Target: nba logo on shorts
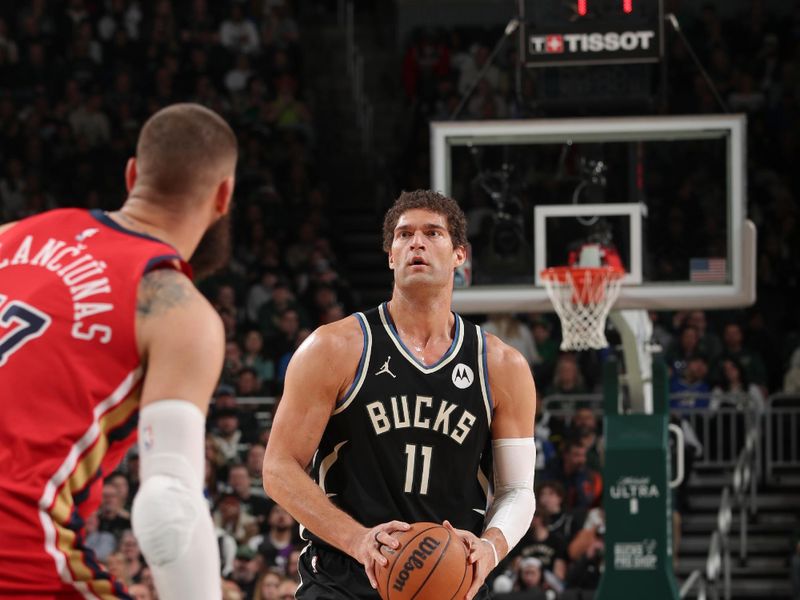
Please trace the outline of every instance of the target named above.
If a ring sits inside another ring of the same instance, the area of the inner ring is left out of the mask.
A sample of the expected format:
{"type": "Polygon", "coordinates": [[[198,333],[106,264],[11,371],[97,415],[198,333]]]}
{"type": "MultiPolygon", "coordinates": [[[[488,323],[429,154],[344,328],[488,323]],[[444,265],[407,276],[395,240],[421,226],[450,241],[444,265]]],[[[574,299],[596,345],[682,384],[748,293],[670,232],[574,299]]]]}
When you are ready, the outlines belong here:
{"type": "Polygon", "coordinates": [[[474,377],[472,369],[468,366],[462,363],[458,363],[454,368],[452,372],[452,381],[454,385],[460,389],[466,389],[473,383],[474,377]]]}

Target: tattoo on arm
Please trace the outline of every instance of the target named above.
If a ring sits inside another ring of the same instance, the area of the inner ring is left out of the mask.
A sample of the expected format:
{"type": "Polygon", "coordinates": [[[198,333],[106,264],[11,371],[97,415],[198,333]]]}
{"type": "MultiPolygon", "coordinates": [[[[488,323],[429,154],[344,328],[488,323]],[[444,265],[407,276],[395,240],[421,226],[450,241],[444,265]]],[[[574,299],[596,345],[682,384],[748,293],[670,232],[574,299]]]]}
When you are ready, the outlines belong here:
{"type": "Polygon", "coordinates": [[[190,283],[184,275],[172,269],[157,269],[144,275],[139,285],[137,300],[137,316],[144,317],[161,314],[172,308],[188,301],[190,297],[190,283]]]}

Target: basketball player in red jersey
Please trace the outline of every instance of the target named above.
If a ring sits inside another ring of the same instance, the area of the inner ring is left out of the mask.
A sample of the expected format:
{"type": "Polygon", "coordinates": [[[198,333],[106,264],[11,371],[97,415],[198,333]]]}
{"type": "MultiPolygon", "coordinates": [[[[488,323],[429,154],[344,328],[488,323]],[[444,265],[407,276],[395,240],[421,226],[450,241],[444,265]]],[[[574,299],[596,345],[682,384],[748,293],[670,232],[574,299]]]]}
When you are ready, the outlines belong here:
{"type": "Polygon", "coordinates": [[[300,560],[301,584],[295,596],[301,600],[377,599],[376,563],[387,565],[380,546],[400,547],[391,533],[407,529],[410,521],[442,522],[466,543],[475,578],[465,598],[489,597],[483,580],[527,530],[534,512],[533,478],[535,467],[534,423],[536,390],[528,364],[517,351],[451,312],[454,270],[465,261],[466,219],[455,201],[439,194],[422,190],[401,195],[384,220],[384,245],[394,277],[394,290],[390,302],[317,329],[296,352],[289,366],[284,389],[264,459],[264,483],[267,493],[301,522],[308,545],[300,560]],[[487,488],[493,469],[494,494],[487,488]],[[311,464],[311,478],[304,471],[311,464]]]}
{"type": "Polygon", "coordinates": [[[110,213],[72,209],[55,210],[0,227],[0,597],[72,599],[129,598],[122,583],[115,580],[83,545],[84,522],[99,506],[103,477],[112,472],[139,434],[142,481],[133,505],[133,528],[162,600],[220,598],[219,557],[212,522],[202,496],[205,413],[223,364],[224,336],[220,318],[192,284],[188,256],[203,263],[211,256],[223,256],[227,216],[233,191],[238,142],[224,119],[200,105],[178,104],[159,111],[146,122],[125,172],[129,196],[120,210],[110,213]]]}

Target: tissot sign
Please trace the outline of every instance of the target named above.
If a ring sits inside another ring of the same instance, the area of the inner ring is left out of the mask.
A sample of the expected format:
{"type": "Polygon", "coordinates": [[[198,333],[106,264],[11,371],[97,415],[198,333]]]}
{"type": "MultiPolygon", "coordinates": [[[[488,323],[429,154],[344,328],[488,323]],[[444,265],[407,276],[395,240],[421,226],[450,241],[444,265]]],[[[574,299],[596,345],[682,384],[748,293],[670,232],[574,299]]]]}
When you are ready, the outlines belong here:
{"type": "Polygon", "coordinates": [[[526,34],[526,62],[528,66],[555,66],[623,63],[654,62],[659,61],[661,54],[661,33],[658,27],[650,28],[612,27],[592,28],[590,24],[583,23],[579,25],[549,30],[528,27],[526,34]]]}

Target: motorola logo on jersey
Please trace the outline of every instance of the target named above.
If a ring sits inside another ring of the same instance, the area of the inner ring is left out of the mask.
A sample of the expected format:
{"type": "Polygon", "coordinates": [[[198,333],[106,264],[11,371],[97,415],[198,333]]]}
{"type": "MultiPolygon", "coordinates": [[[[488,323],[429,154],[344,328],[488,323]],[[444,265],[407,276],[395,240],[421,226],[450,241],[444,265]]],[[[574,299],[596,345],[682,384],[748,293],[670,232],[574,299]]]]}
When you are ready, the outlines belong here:
{"type": "Polygon", "coordinates": [[[452,372],[452,381],[454,385],[460,389],[466,389],[474,382],[474,374],[472,368],[462,363],[458,363],[454,368],[452,372]]]}

